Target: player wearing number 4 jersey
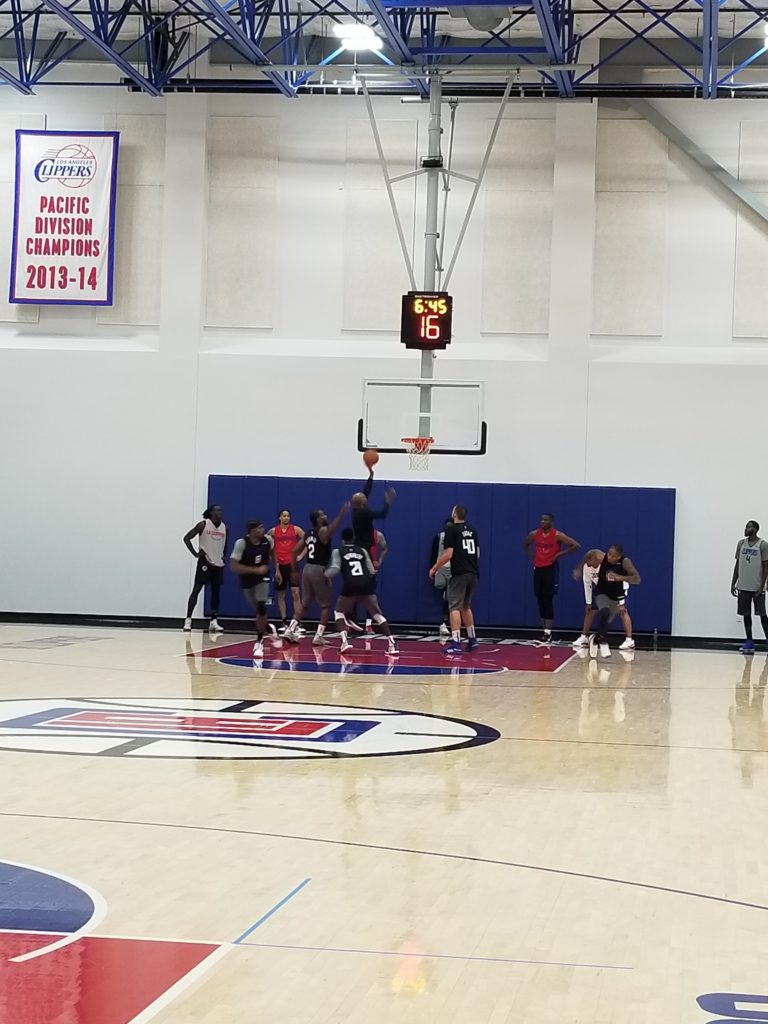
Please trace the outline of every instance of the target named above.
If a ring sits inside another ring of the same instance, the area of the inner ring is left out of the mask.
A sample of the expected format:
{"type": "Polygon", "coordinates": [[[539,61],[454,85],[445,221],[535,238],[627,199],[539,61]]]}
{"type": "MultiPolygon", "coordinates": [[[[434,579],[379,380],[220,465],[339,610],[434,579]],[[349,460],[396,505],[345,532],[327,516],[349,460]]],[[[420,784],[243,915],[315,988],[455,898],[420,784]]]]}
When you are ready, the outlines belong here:
{"type": "Polygon", "coordinates": [[[478,645],[471,605],[472,597],[479,578],[479,561],[480,549],[477,531],[466,521],[467,511],[463,505],[456,505],[451,512],[453,525],[446,528],[443,553],[430,570],[429,576],[432,580],[442,567],[450,562],[451,577],[447,587],[447,599],[449,604],[452,641],[443,649],[446,655],[460,654],[462,650],[461,643],[461,624],[466,628],[468,638],[467,651],[475,650],[478,645]]]}
{"type": "Polygon", "coordinates": [[[383,635],[387,636],[388,646],[387,654],[394,656],[399,654],[394,637],[375,595],[375,570],[368,550],[355,543],[353,530],[348,528],[342,532],[342,544],[333,553],[330,565],[325,574],[330,578],[338,573],[342,574],[342,591],[336,605],[335,616],[337,630],[341,638],[341,653],[352,650],[352,645],[349,641],[347,617],[353,613],[356,603],[361,604],[369,613],[383,635]]]}
{"type": "Polygon", "coordinates": [[[258,520],[252,520],[247,523],[245,536],[237,541],[230,557],[230,568],[239,578],[244,596],[255,612],[257,633],[257,639],[253,649],[254,659],[261,659],[264,655],[263,640],[268,627],[267,614],[267,604],[270,588],[269,579],[270,565],[274,552],[272,537],[266,536],[263,524],[258,520]]]}
{"type": "Polygon", "coordinates": [[[320,621],[312,643],[318,646],[326,644],[324,635],[329,620],[332,596],[332,584],[325,571],[330,565],[332,551],[331,544],[331,537],[350,508],[348,501],[341,508],[335,519],[329,523],[327,515],[323,510],[316,510],[310,514],[310,528],[295,547],[292,556],[293,564],[306,553],[306,565],[302,578],[302,599],[284,635],[285,639],[294,644],[300,640],[299,626],[307,610],[315,601],[320,609],[320,621]]]}

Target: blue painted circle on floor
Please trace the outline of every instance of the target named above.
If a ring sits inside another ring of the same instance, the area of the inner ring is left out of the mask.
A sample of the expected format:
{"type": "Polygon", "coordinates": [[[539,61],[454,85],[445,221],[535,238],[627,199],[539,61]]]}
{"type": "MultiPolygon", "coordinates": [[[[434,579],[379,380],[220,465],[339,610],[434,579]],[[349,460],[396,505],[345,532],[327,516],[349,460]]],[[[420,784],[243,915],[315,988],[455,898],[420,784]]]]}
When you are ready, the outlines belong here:
{"type": "Polygon", "coordinates": [[[82,928],[92,918],[95,908],[92,898],[74,883],[57,877],[42,870],[0,861],[0,930],[27,932],[51,932],[61,934],[69,934],[82,928]]]}

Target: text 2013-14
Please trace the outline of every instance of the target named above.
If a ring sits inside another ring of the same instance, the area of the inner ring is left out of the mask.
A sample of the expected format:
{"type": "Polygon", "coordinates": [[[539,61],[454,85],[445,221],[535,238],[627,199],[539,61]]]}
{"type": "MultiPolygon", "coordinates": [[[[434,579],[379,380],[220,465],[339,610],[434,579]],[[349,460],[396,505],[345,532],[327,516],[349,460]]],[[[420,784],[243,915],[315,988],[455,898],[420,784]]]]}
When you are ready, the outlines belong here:
{"type": "Polygon", "coordinates": [[[26,284],[27,289],[55,289],[64,290],[73,286],[84,292],[87,288],[94,290],[98,287],[96,267],[51,265],[27,265],[26,270],[27,277],[26,284]]]}

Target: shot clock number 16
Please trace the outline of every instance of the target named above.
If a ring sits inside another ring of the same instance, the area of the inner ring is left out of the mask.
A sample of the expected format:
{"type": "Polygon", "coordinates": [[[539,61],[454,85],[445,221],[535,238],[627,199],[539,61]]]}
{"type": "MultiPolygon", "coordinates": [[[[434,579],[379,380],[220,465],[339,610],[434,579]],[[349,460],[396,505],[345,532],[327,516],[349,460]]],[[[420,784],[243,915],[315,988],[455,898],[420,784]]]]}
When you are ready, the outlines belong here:
{"type": "Polygon", "coordinates": [[[411,291],[402,297],[401,341],[408,349],[429,350],[445,349],[451,340],[452,311],[452,297],[446,292],[419,292],[411,291]]]}

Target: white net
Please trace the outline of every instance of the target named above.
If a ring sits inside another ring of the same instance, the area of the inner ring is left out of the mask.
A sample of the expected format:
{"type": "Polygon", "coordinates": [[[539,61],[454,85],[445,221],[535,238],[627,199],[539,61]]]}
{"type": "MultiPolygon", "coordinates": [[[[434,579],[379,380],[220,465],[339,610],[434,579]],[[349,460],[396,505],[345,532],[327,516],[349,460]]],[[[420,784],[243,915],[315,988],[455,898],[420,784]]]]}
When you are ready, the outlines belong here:
{"type": "Polygon", "coordinates": [[[422,472],[427,470],[429,466],[429,460],[431,448],[434,442],[434,438],[430,437],[407,437],[402,439],[410,458],[410,470],[422,472]]]}

